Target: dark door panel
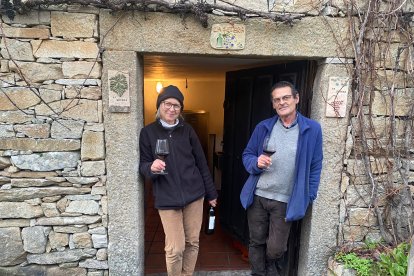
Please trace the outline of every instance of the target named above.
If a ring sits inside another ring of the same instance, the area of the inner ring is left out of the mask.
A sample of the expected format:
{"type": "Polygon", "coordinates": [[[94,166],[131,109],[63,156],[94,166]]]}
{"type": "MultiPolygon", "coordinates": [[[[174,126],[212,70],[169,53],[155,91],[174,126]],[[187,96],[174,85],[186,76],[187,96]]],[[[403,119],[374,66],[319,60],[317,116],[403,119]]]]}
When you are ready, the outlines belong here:
{"type": "Polygon", "coordinates": [[[272,74],[262,75],[256,77],[254,86],[255,85],[254,89],[255,93],[251,103],[253,111],[251,117],[250,132],[252,132],[255,126],[261,121],[265,118],[269,117],[274,113],[270,99],[270,92],[271,88],[274,83],[274,77],[272,74]]]}
{"type": "Polygon", "coordinates": [[[232,233],[238,236],[239,239],[244,239],[245,233],[245,229],[240,234],[240,230],[245,228],[246,224],[244,210],[239,203],[239,196],[242,186],[239,184],[246,178],[247,174],[241,162],[241,155],[246,142],[249,138],[250,133],[244,124],[250,124],[250,119],[251,107],[250,103],[254,86],[254,79],[248,75],[234,80],[231,76],[228,76],[229,81],[226,86],[226,91],[237,91],[237,93],[226,94],[225,107],[228,111],[228,116],[231,120],[225,118],[224,140],[233,141],[228,143],[223,143],[224,165],[223,171],[230,172],[223,175],[222,181],[221,202],[222,218],[226,218],[220,222],[232,233]],[[235,162],[226,162],[226,160],[235,160],[235,162]],[[226,125],[232,125],[232,128],[227,128],[226,125]],[[239,139],[231,139],[237,135],[239,139]],[[240,106],[246,107],[244,108],[235,108],[240,106]]]}

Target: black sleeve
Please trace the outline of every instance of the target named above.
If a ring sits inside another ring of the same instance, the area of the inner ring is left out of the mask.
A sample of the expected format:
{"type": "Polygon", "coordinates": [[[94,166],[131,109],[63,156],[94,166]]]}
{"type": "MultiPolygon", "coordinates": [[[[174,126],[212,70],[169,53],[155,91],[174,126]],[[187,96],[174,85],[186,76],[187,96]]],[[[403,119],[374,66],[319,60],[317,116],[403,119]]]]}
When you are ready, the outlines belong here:
{"type": "Polygon", "coordinates": [[[140,154],[139,171],[142,176],[146,178],[151,178],[155,175],[151,173],[151,166],[154,160],[153,154],[152,153],[152,149],[149,136],[148,135],[148,130],[147,128],[143,128],[140,133],[139,144],[140,154]]]}

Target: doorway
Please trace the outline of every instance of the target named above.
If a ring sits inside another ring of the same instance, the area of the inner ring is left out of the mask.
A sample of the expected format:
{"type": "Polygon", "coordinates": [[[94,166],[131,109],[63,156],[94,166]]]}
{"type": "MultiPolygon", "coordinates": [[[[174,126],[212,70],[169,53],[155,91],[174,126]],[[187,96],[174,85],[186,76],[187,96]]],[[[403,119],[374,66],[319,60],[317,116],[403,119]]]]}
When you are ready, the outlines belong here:
{"type": "MultiPolygon", "coordinates": [[[[300,91],[307,90],[306,96],[301,94],[301,111],[306,115],[310,106],[311,90],[313,79],[311,62],[283,62],[276,60],[267,60],[205,57],[163,56],[144,56],[144,90],[145,124],[152,123],[156,99],[155,86],[160,80],[166,85],[173,84],[179,87],[185,95],[184,109],[208,114],[208,138],[204,132],[200,140],[207,140],[206,153],[215,182],[220,194],[216,234],[209,236],[202,234],[200,238],[200,251],[197,270],[237,270],[249,268],[246,253],[247,235],[248,231],[244,213],[239,202],[239,193],[247,175],[241,165],[240,152],[244,147],[256,123],[272,115],[272,111],[268,95],[271,85],[276,81],[283,79],[294,82],[300,91]],[[235,107],[245,108],[251,116],[245,123],[235,107]],[[200,98],[200,93],[196,90],[202,85],[208,88],[208,100],[200,98]],[[242,135],[235,135],[238,127],[243,127],[242,135]],[[193,72],[201,69],[197,78],[192,77],[193,72]],[[209,255],[215,263],[207,264],[209,255]],[[238,97],[245,94],[249,96],[238,97]],[[210,245],[214,245],[213,250],[210,245]]],[[[146,182],[145,195],[146,261],[150,260],[152,263],[146,263],[146,272],[159,272],[164,271],[163,233],[157,212],[151,206],[151,184],[146,182]]],[[[289,243],[291,257],[285,257],[289,267],[295,267],[292,261],[298,252],[298,238],[289,243]]],[[[296,237],[300,235],[300,224],[292,227],[296,237]]],[[[295,275],[292,269],[285,275],[295,275]]]]}
{"type": "MultiPolygon", "coordinates": [[[[309,117],[311,108],[312,88],[316,72],[316,63],[312,61],[297,61],[295,62],[288,62],[270,66],[227,72],[226,77],[226,89],[224,109],[224,120],[223,171],[221,195],[222,199],[222,214],[220,218],[221,223],[227,232],[247,246],[248,242],[248,229],[246,212],[240,204],[239,197],[241,190],[248,176],[242,163],[242,153],[257,123],[274,115],[270,99],[270,89],[276,82],[284,80],[291,81],[300,92],[299,111],[304,115],[309,117]]],[[[299,248],[299,240],[301,228],[300,221],[292,224],[288,250],[283,259],[283,275],[297,275],[299,248]]]]}

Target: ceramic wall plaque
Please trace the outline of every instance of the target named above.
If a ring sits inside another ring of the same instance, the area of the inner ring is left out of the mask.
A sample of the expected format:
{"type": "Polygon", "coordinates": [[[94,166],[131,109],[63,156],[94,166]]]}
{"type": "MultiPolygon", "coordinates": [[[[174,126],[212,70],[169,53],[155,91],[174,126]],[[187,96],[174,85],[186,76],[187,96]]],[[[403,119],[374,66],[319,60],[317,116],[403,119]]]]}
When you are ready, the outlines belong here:
{"type": "Polygon", "coordinates": [[[211,47],[218,50],[240,50],[244,49],[245,45],[245,25],[241,24],[221,23],[219,24],[213,24],[211,30],[210,43],[211,47]]]}
{"type": "Polygon", "coordinates": [[[344,77],[329,77],[329,83],[327,99],[326,108],[326,117],[345,117],[346,113],[347,100],[348,96],[349,84],[349,79],[344,77]]]}
{"type": "Polygon", "coordinates": [[[109,112],[130,112],[130,87],[129,76],[128,72],[125,72],[113,70],[108,70],[108,76],[109,98],[109,112]]]}

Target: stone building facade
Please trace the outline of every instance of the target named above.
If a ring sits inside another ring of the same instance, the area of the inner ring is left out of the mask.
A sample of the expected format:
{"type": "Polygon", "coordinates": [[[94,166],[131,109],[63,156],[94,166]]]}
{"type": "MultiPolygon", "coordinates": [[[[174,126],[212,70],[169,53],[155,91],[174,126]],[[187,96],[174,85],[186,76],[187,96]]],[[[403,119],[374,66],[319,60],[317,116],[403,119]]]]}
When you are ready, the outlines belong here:
{"type": "Polygon", "coordinates": [[[13,22],[4,16],[2,26],[1,63],[0,130],[1,166],[0,232],[2,247],[0,261],[2,267],[16,266],[26,262],[30,266],[14,268],[24,275],[34,275],[38,271],[45,271],[49,275],[88,275],[102,275],[101,271],[108,270],[108,220],[104,132],[101,85],[102,63],[99,51],[98,10],[91,10],[87,13],[45,10],[32,12],[24,16],[17,16],[13,22]]]}
{"type": "MultiPolygon", "coordinates": [[[[298,0],[295,4],[276,8],[305,14],[303,18],[291,26],[273,23],[263,19],[252,18],[240,23],[246,25],[246,48],[237,52],[215,50],[209,46],[210,29],[203,27],[191,17],[187,18],[184,29],[181,17],[170,13],[112,12],[105,9],[72,5],[42,7],[23,15],[17,15],[13,22],[4,15],[2,26],[0,73],[1,86],[0,101],[0,247],[6,249],[0,251],[0,273],[16,273],[33,275],[39,272],[52,275],[144,275],[144,221],[143,184],[138,174],[138,134],[143,125],[143,53],[191,54],[246,57],[257,56],[263,57],[276,56],[287,59],[310,59],[318,61],[312,101],[312,118],[321,122],[324,134],[324,164],[319,197],[302,224],[299,275],[324,275],[332,248],[343,242],[361,241],[368,235],[367,226],[375,226],[375,219],[369,219],[371,210],[358,195],[367,191],[367,182],[355,186],[358,173],[355,169],[362,166],[350,154],[353,145],[349,113],[351,92],[344,117],[334,118],[326,116],[326,97],[331,77],[349,78],[353,55],[351,50],[338,54],[338,37],[346,38],[348,19],[339,15],[339,10],[320,4],[311,4],[298,0]],[[129,73],[130,108],[127,112],[112,112],[109,108],[108,73],[111,69],[129,73]],[[344,175],[344,168],[351,168],[344,175]]],[[[398,109],[402,118],[410,112],[406,102],[413,101],[413,85],[401,83],[402,102],[398,109]]],[[[377,97],[372,107],[379,127],[387,114],[381,97],[377,97]]],[[[414,180],[413,147],[407,161],[411,187],[414,180]]],[[[229,17],[221,15],[210,15],[209,24],[228,22],[229,17]]],[[[255,1],[245,1],[245,7],[267,11],[267,7],[255,1]]],[[[383,127],[378,133],[386,135],[383,127]]]]}

